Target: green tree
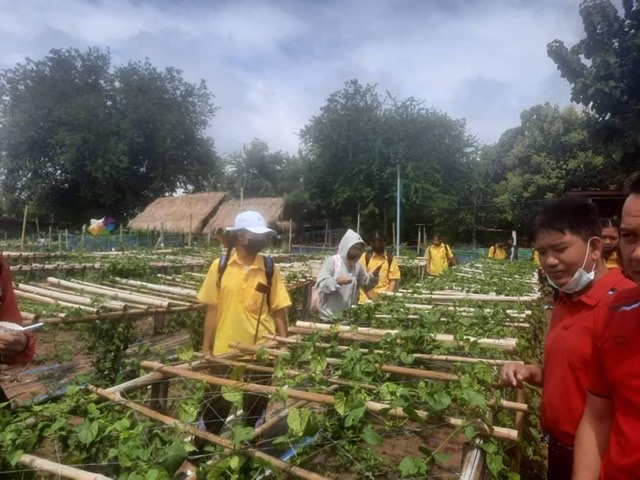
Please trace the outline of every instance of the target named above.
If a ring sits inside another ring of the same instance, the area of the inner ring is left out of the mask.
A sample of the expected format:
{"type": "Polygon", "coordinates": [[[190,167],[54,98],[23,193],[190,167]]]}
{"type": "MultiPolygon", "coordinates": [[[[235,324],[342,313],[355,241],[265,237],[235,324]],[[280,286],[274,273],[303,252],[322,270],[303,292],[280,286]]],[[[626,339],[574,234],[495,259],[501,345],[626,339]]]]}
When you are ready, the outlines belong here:
{"type": "Polygon", "coordinates": [[[505,132],[493,151],[493,168],[488,173],[487,181],[497,182],[495,201],[507,220],[517,229],[523,229],[525,224],[542,200],[559,196],[572,189],[607,189],[619,185],[622,179],[615,160],[606,154],[601,146],[591,140],[588,134],[588,127],[592,121],[592,115],[587,112],[581,112],[572,107],[561,109],[548,103],[530,108],[522,112],[520,126],[505,132]]]}
{"type": "Polygon", "coordinates": [[[289,156],[281,151],[271,152],[267,142],[255,138],[249,145],[243,145],[242,149],[228,156],[226,160],[225,173],[225,180],[226,190],[238,194],[242,188],[246,197],[262,197],[273,196],[278,193],[284,170],[289,156]]]}
{"type": "Polygon", "coordinates": [[[548,54],[556,64],[563,77],[572,85],[572,100],[589,108],[596,115],[595,132],[597,138],[609,147],[615,157],[622,158],[624,170],[637,169],[637,154],[640,150],[640,48],[640,4],[635,0],[622,0],[622,16],[611,0],[584,0],[580,7],[586,37],[568,49],[561,40],[554,40],[547,46],[548,54]]]}
{"type": "Polygon", "coordinates": [[[415,98],[397,99],[388,94],[382,99],[374,85],[362,85],[356,80],[349,80],[342,89],[331,94],[318,115],[313,117],[300,134],[306,161],[305,187],[317,202],[314,207],[317,216],[331,219],[332,224],[355,224],[356,215],[360,211],[364,231],[379,229],[391,234],[391,223],[395,217],[396,181],[396,164],[400,163],[402,183],[402,228],[404,240],[412,237],[415,223],[429,223],[433,228],[457,230],[453,216],[446,214],[443,209],[455,206],[460,196],[460,190],[468,173],[466,167],[476,146],[475,140],[467,133],[464,121],[452,119],[445,114],[428,108],[415,98]]]}
{"type": "Polygon", "coordinates": [[[212,141],[205,136],[205,130],[215,111],[205,84],[193,85],[183,79],[180,71],[172,68],[160,71],[147,62],[134,62],[113,68],[110,53],[91,48],[83,52],[75,49],[53,50],[42,60],[28,60],[0,74],[0,183],[7,206],[15,212],[27,203],[39,214],[60,220],[84,222],[91,216],[105,214],[126,216],[143,207],[155,198],[181,189],[193,191],[202,189],[211,173],[215,171],[216,157],[212,141]]]}

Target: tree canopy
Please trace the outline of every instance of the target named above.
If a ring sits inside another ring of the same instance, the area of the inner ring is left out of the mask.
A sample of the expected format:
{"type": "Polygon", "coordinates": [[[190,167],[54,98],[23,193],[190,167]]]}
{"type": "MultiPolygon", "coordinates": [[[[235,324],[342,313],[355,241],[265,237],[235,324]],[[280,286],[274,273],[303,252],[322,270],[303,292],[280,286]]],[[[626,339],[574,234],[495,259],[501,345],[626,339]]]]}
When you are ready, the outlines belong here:
{"type": "Polygon", "coordinates": [[[640,48],[640,4],[633,0],[623,0],[621,13],[611,0],[586,0],[579,6],[586,36],[570,49],[560,40],[554,40],[547,47],[549,56],[556,64],[561,74],[572,85],[572,100],[590,109],[595,115],[594,132],[599,140],[618,158],[622,159],[622,167],[626,172],[637,168],[636,156],[640,151],[640,48]]]}
{"type": "Polygon", "coordinates": [[[39,215],[69,221],[85,222],[92,215],[128,215],[145,206],[157,197],[180,190],[194,191],[202,189],[216,165],[216,156],[212,141],[204,133],[216,110],[205,84],[194,85],[184,80],[180,71],[170,67],[162,72],[148,62],[135,62],[113,67],[110,52],[91,47],[84,52],[76,49],[53,50],[42,60],[28,60],[0,74],[0,151],[1,185],[6,209],[14,213],[27,202],[39,215]]]}

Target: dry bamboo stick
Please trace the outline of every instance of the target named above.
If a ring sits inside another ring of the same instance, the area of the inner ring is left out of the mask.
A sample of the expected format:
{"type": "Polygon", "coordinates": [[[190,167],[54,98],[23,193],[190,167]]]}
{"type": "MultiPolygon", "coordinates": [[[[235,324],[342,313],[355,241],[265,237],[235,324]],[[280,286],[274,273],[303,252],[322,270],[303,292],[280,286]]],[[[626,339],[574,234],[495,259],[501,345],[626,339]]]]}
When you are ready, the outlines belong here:
{"type": "MultiPolygon", "coordinates": [[[[407,303],[402,306],[409,308],[429,310],[435,308],[445,308],[450,310],[463,311],[468,311],[473,313],[474,309],[469,307],[449,306],[442,305],[420,304],[407,303]]],[[[524,310],[523,312],[519,312],[516,310],[506,310],[506,313],[511,316],[516,317],[524,318],[532,313],[531,310],[524,310]]],[[[492,309],[483,309],[483,311],[487,313],[491,313],[492,309]]]]}
{"type": "Polygon", "coordinates": [[[22,309],[21,312],[23,319],[32,323],[34,323],[38,321],[41,315],[32,313],[26,312],[22,309]]]}
{"type": "Polygon", "coordinates": [[[146,290],[142,287],[130,287],[126,290],[122,288],[117,288],[120,286],[116,283],[106,282],[102,284],[102,288],[107,288],[115,292],[127,292],[147,298],[157,299],[159,300],[168,301],[175,305],[185,306],[190,305],[197,301],[197,299],[192,297],[191,301],[184,301],[187,299],[183,296],[169,293],[164,293],[160,296],[150,295],[150,293],[155,293],[146,290]]]}
{"type": "Polygon", "coordinates": [[[148,290],[160,292],[165,293],[169,293],[174,294],[179,296],[194,297],[197,295],[197,291],[192,289],[169,287],[168,286],[155,284],[127,279],[116,278],[115,280],[117,283],[130,286],[141,287],[148,290]]]}
{"type": "MultiPolygon", "coordinates": [[[[131,401],[124,399],[118,395],[89,385],[88,389],[98,395],[126,406],[139,413],[160,422],[174,427],[185,432],[203,439],[215,444],[221,446],[228,451],[236,450],[230,440],[221,437],[202,430],[160,413],[131,401]]],[[[249,456],[257,458],[269,463],[273,467],[283,471],[284,472],[306,480],[327,480],[326,478],[313,472],[289,464],[281,460],[266,454],[256,449],[243,447],[242,452],[249,456]]]]}
{"type": "MultiPolygon", "coordinates": [[[[518,363],[525,364],[521,361],[489,359],[485,358],[454,356],[427,354],[413,353],[413,356],[418,359],[427,360],[432,360],[459,363],[486,363],[490,365],[499,366],[509,363],[518,363]]],[[[263,337],[264,338],[276,341],[280,343],[290,343],[288,344],[302,343],[304,340],[290,337],[288,338],[265,334],[263,337]]],[[[315,343],[314,346],[322,348],[331,348],[332,345],[325,343],[315,343]]],[[[351,347],[343,346],[337,346],[337,350],[349,350],[351,347]]],[[[375,350],[372,352],[382,354],[385,352],[379,350],[375,350]]],[[[368,349],[359,349],[363,352],[368,352],[368,349]]]]}
{"type": "Polygon", "coordinates": [[[40,319],[42,323],[52,324],[73,323],[79,323],[100,320],[110,320],[114,321],[135,319],[135,318],[151,316],[155,314],[171,314],[202,310],[205,306],[202,304],[197,304],[187,307],[177,307],[169,309],[157,309],[131,310],[120,312],[111,312],[99,313],[85,317],[51,318],[40,319]]]}
{"type": "MultiPolygon", "coordinates": [[[[113,310],[120,311],[133,307],[133,304],[119,301],[115,300],[108,300],[101,303],[100,306],[113,310]]],[[[68,295],[78,296],[82,296],[81,294],[74,291],[67,290],[56,286],[46,284],[45,283],[46,287],[42,286],[38,288],[46,288],[46,290],[60,293],[68,295]]],[[[147,306],[143,306],[139,308],[148,308],[147,306]]]]}
{"type": "Polygon", "coordinates": [[[56,475],[58,477],[76,480],[111,480],[111,477],[82,470],[72,467],[64,465],[32,455],[27,454],[23,454],[18,461],[18,463],[32,468],[40,472],[45,472],[56,475]]]}
{"type": "MultiPolygon", "coordinates": [[[[529,328],[532,326],[527,323],[520,323],[507,321],[503,321],[499,323],[504,327],[523,328],[529,328]]],[[[379,314],[375,314],[374,317],[384,319],[393,319],[394,317],[393,315],[379,314]]],[[[407,319],[418,319],[421,317],[417,315],[402,315],[402,318],[407,319]]],[[[445,318],[447,317],[442,317],[437,319],[437,321],[455,321],[455,319],[445,318]]],[[[461,313],[460,316],[469,317],[473,315],[466,313],[461,313]]]]}
{"type": "Polygon", "coordinates": [[[83,310],[94,313],[98,313],[100,311],[96,308],[89,307],[82,305],[66,302],[23,291],[15,288],[14,293],[17,298],[22,298],[40,303],[52,305],[56,305],[61,307],[74,308],[83,310]]]}
{"type": "MultiPolygon", "coordinates": [[[[266,373],[275,373],[275,368],[238,361],[220,359],[220,360],[210,357],[208,362],[218,363],[235,367],[243,367],[251,371],[266,373]]],[[[528,405],[522,402],[513,402],[500,399],[498,400],[492,398],[487,400],[487,406],[496,406],[519,412],[528,412],[528,405]]],[[[335,387],[340,386],[356,387],[368,390],[378,390],[380,386],[356,382],[348,381],[331,377],[325,377],[329,383],[333,383],[335,387]]],[[[288,377],[295,377],[304,373],[298,370],[288,370],[283,371],[288,377]]],[[[337,364],[336,359],[327,359],[329,364],[337,364]]],[[[207,368],[207,365],[200,363],[195,368],[207,368]]],[[[273,350],[265,350],[269,353],[273,350]]]]}
{"type": "Polygon", "coordinates": [[[74,290],[98,294],[115,298],[119,300],[127,301],[127,300],[135,302],[163,308],[168,308],[171,306],[171,302],[147,298],[129,293],[125,292],[116,292],[100,286],[91,286],[73,282],[57,279],[52,277],[48,277],[47,282],[54,285],[59,285],[74,290]]]}
{"type": "Polygon", "coordinates": [[[74,284],[95,288],[101,289],[118,293],[131,294],[137,296],[141,298],[146,298],[152,300],[168,301],[163,297],[159,296],[148,293],[143,292],[139,292],[129,288],[118,287],[117,285],[110,282],[107,282],[100,284],[93,283],[75,279],[70,281],[74,284]]]}
{"type": "Polygon", "coordinates": [[[395,292],[380,292],[383,294],[389,296],[395,296],[401,298],[419,298],[427,300],[451,301],[464,300],[484,301],[493,302],[510,302],[519,303],[537,301],[538,297],[536,296],[516,296],[486,295],[463,293],[462,291],[460,295],[448,295],[426,294],[407,294],[395,292]]]}
{"type": "MultiPolygon", "coordinates": [[[[189,370],[167,366],[157,362],[143,361],[140,366],[146,370],[150,370],[165,374],[169,377],[177,376],[205,382],[214,385],[225,386],[243,391],[264,394],[277,394],[283,390],[272,386],[245,383],[223,378],[216,377],[189,370]]],[[[455,426],[462,426],[471,424],[483,433],[495,437],[517,441],[518,435],[516,430],[499,427],[494,427],[490,429],[483,424],[450,417],[444,417],[444,421],[455,426]]],[[[292,389],[285,389],[286,397],[330,405],[335,405],[335,396],[292,389]]],[[[374,413],[384,413],[399,418],[408,418],[406,413],[400,408],[392,408],[388,405],[376,402],[367,401],[365,405],[368,410],[374,413]]],[[[429,413],[418,411],[417,414],[424,419],[429,418],[429,413]]]]}
{"type": "MultiPolygon", "coordinates": [[[[396,374],[412,376],[436,380],[458,380],[460,376],[449,373],[403,367],[392,365],[383,365],[379,368],[384,372],[396,374]]],[[[289,353],[263,347],[260,345],[255,345],[243,344],[235,342],[229,342],[229,346],[238,350],[253,353],[263,350],[273,356],[285,356],[289,353]]],[[[327,363],[331,365],[338,365],[343,363],[342,360],[333,358],[326,358],[327,363]]]]}
{"type": "Polygon", "coordinates": [[[19,290],[39,295],[45,297],[64,301],[69,303],[87,306],[94,306],[94,308],[104,307],[112,309],[123,310],[122,304],[117,306],[109,305],[110,301],[103,304],[96,306],[94,299],[84,296],[67,293],[64,293],[22,283],[17,286],[19,290]]]}
{"type": "MultiPolygon", "coordinates": [[[[517,344],[517,339],[511,338],[500,339],[464,337],[471,341],[476,341],[480,345],[493,347],[502,349],[506,351],[515,351],[517,344]]],[[[315,330],[347,332],[354,332],[353,327],[342,325],[336,325],[320,323],[298,321],[295,326],[315,330]]],[[[388,330],[365,327],[357,327],[357,333],[363,333],[367,335],[378,336],[382,337],[388,334],[394,335],[399,332],[396,330],[388,330]]],[[[456,343],[454,336],[449,334],[429,334],[436,340],[445,343],[456,343]]]]}

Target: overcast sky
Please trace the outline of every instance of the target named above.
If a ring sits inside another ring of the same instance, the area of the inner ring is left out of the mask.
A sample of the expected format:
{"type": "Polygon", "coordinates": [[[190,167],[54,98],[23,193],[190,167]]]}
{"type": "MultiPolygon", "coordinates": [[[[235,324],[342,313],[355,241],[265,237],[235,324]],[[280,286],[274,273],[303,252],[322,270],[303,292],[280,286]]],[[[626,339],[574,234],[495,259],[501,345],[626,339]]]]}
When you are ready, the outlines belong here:
{"type": "Polygon", "coordinates": [[[116,63],[147,58],[157,67],[179,67],[189,81],[205,80],[220,109],[209,130],[221,154],[232,152],[256,137],[267,141],[273,150],[297,151],[299,131],[319,110],[330,93],[341,88],[346,80],[354,78],[401,96],[413,96],[457,118],[466,118],[470,131],[487,143],[496,141],[504,130],[518,124],[521,110],[544,101],[565,105],[569,103],[569,87],[546,54],[546,44],[557,37],[572,45],[584,35],[578,11],[579,0],[310,0],[306,1],[178,0],[135,1],[115,0],[0,0],[0,68],[10,67],[27,57],[40,58],[52,48],[99,46],[110,48],[116,63]]]}

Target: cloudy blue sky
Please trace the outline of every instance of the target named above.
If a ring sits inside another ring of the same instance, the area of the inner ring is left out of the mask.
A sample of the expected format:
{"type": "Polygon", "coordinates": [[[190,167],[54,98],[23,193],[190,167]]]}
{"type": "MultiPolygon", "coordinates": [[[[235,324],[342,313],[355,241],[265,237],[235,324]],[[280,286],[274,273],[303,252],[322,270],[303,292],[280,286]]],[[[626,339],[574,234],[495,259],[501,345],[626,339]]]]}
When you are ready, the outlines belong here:
{"type": "Polygon", "coordinates": [[[319,109],[329,94],[340,88],[347,79],[355,78],[401,96],[413,96],[457,118],[465,118],[471,131],[483,142],[495,142],[504,130],[518,124],[520,111],[543,101],[568,105],[570,88],[546,54],[546,44],[557,37],[572,45],[583,35],[577,0],[311,0],[304,1],[142,0],[0,0],[0,68],[9,68],[26,57],[41,58],[51,48],[99,46],[110,48],[116,63],[147,58],[158,67],[173,66],[182,69],[187,80],[196,82],[203,78],[216,97],[215,102],[220,109],[209,130],[220,153],[228,153],[257,137],[266,140],[272,148],[295,152],[298,147],[297,133],[319,109]]]}

